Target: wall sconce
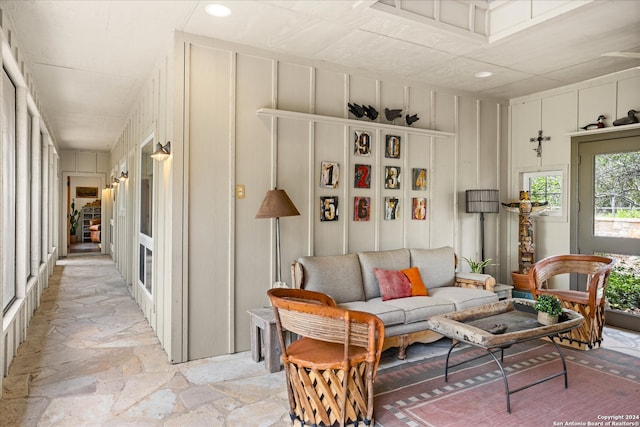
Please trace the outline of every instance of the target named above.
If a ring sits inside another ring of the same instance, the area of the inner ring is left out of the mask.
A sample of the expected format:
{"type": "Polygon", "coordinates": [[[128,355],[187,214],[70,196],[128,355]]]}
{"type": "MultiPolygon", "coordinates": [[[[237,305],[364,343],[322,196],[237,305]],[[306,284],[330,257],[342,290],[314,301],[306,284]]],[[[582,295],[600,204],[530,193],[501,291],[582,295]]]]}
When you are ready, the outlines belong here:
{"type": "Polygon", "coordinates": [[[119,184],[120,182],[118,178],[116,177],[114,177],[113,180],[113,182],[112,182],[114,186],[119,184]]]}
{"type": "Polygon", "coordinates": [[[128,179],[128,171],[126,172],[122,171],[120,176],[119,178],[120,182],[123,182],[128,179]]]}
{"type": "Polygon", "coordinates": [[[151,156],[154,160],[159,161],[163,161],[167,159],[170,155],[171,153],[171,144],[169,140],[164,146],[160,143],[158,142],[156,146],[156,150],[154,152],[151,156]]]}

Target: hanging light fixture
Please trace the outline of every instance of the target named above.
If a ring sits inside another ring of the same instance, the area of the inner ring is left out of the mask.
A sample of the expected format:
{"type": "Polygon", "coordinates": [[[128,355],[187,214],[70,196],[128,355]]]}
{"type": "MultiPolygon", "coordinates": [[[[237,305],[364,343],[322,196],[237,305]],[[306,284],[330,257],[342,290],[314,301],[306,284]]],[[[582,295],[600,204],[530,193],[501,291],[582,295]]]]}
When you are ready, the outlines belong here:
{"type": "Polygon", "coordinates": [[[167,159],[170,155],[171,153],[171,144],[169,140],[164,146],[160,143],[158,142],[156,146],[156,150],[154,152],[151,156],[154,160],[159,161],[163,161],[167,159]]]}

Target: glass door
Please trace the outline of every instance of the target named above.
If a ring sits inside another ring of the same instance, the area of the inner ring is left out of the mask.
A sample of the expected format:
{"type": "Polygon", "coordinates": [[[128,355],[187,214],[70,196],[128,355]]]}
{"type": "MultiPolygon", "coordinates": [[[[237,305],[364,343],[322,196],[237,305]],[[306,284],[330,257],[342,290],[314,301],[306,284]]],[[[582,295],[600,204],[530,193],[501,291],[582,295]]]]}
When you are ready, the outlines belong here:
{"type": "MultiPolygon", "coordinates": [[[[578,143],[577,190],[578,188],[576,236],[577,252],[588,254],[600,254],[615,258],[617,262],[610,277],[607,289],[607,302],[610,309],[619,312],[606,316],[607,322],[621,312],[631,316],[618,317],[624,320],[623,324],[615,324],[629,329],[640,330],[640,136],[627,136],[623,137],[582,142],[578,143]]],[[[572,282],[572,288],[581,289],[585,284],[572,282]]]]}

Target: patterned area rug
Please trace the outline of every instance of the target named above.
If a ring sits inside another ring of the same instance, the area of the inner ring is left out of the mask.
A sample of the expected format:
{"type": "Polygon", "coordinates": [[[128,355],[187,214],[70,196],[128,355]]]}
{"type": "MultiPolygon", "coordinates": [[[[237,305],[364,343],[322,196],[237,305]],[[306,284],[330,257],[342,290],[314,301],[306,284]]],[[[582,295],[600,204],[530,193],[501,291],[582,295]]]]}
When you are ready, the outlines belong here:
{"type": "MultiPolygon", "coordinates": [[[[640,426],[640,359],[611,350],[603,349],[584,351],[562,348],[567,364],[569,388],[564,389],[564,375],[511,395],[511,414],[507,413],[504,383],[496,363],[489,355],[451,369],[448,383],[444,383],[444,356],[409,363],[379,371],[375,385],[375,411],[376,425],[385,427],[456,426],[640,426]]],[[[514,346],[504,351],[504,367],[511,390],[562,371],[562,364],[556,349],[550,342],[536,340],[514,346]]],[[[452,353],[450,365],[487,353],[475,347],[467,347],[452,353]]]]}

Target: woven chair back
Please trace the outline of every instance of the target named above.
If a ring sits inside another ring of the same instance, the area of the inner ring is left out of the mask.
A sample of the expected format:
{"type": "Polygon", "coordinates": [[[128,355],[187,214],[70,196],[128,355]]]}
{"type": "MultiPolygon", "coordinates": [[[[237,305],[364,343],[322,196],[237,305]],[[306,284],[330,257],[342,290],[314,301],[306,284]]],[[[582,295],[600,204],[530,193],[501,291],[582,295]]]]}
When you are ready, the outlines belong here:
{"type": "Polygon", "coordinates": [[[610,272],[616,261],[611,258],[593,255],[573,254],[569,255],[563,255],[551,256],[537,262],[529,272],[529,278],[532,291],[535,296],[537,290],[548,289],[548,280],[553,277],[563,274],[573,274],[571,273],[583,274],[587,276],[587,292],[595,297],[601,296],[599,290],[605,288],[610,272]]]}
{"type": "Polygon", "coordinates": [[[277,288],[267,292],[272,305],[276,310],[276,318],[282,329],[298,335],[317,340],[338,343],[366,348],[373,352],[381,352],[384,336],[384,327],[380,319],[369,313],[348,310],[336,307],[334,301],[326,295],[318,292],[296,289],[277,288]]]}

